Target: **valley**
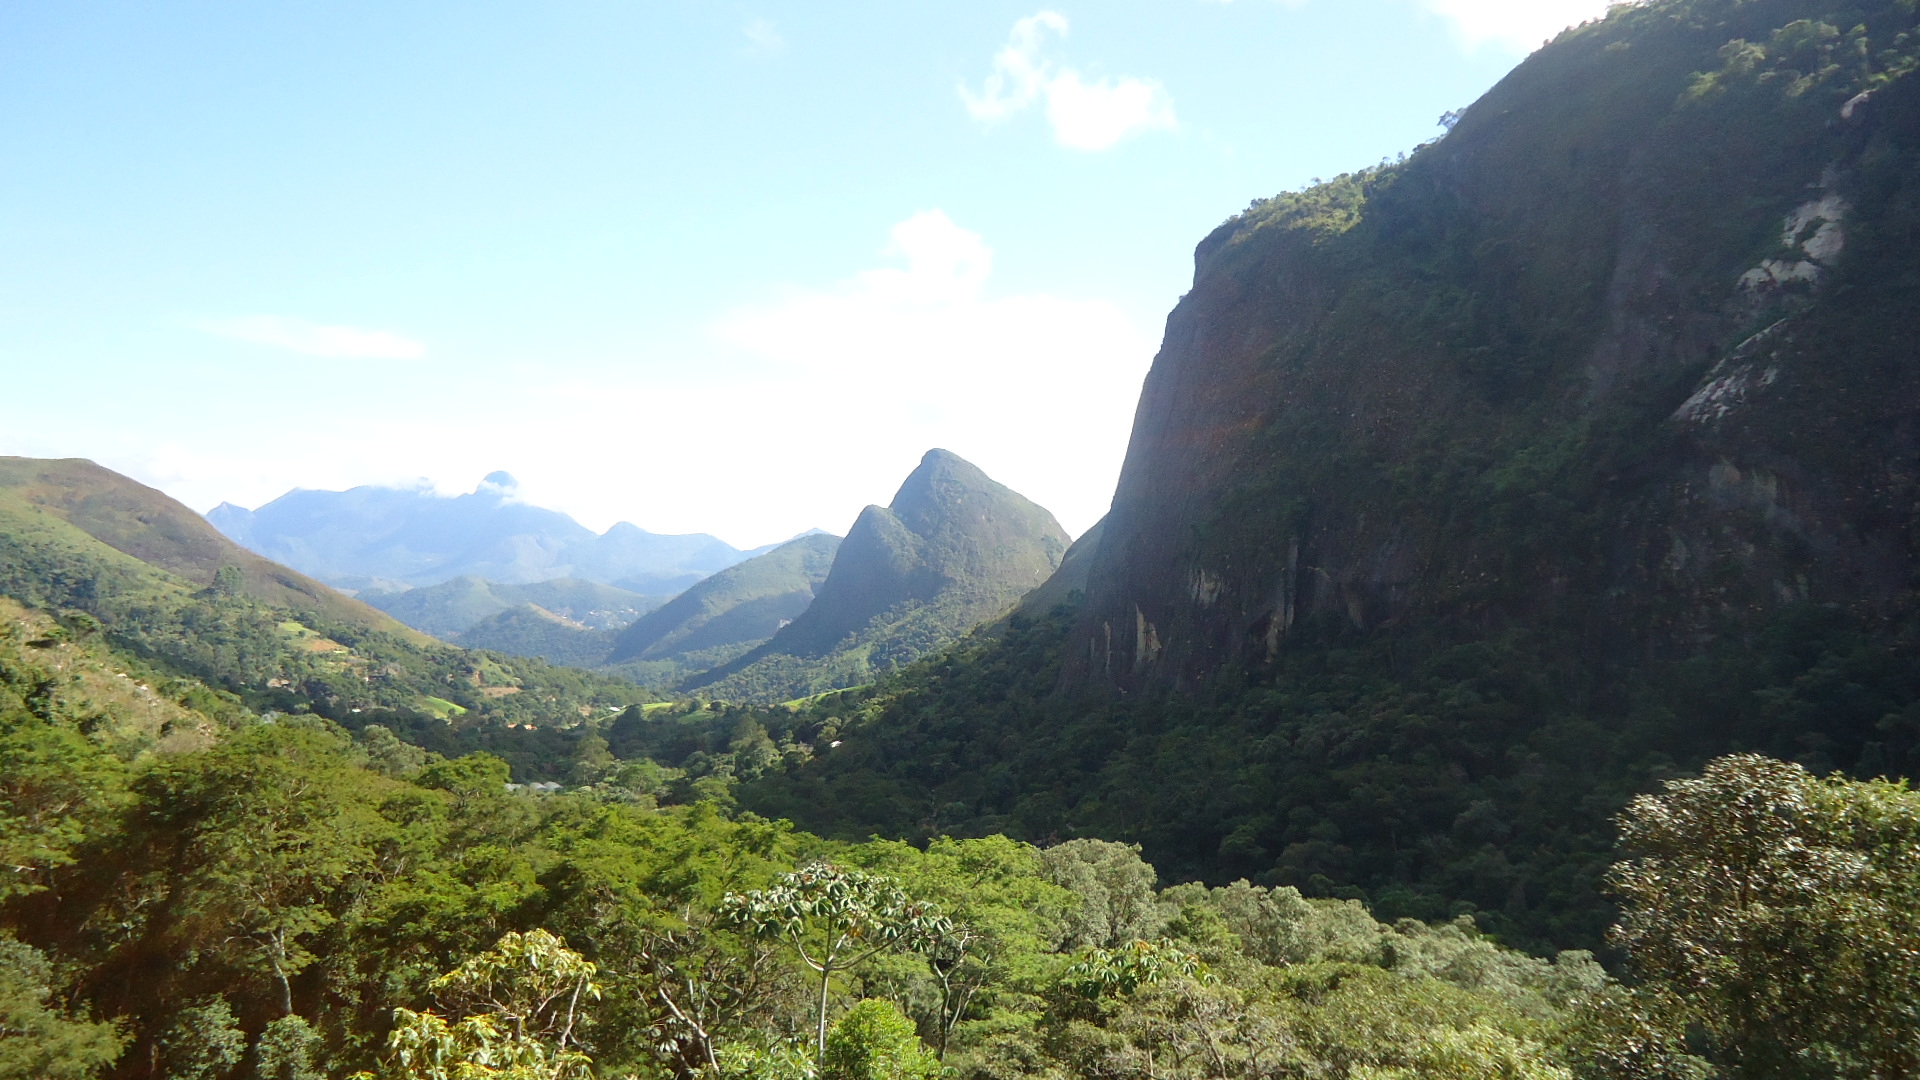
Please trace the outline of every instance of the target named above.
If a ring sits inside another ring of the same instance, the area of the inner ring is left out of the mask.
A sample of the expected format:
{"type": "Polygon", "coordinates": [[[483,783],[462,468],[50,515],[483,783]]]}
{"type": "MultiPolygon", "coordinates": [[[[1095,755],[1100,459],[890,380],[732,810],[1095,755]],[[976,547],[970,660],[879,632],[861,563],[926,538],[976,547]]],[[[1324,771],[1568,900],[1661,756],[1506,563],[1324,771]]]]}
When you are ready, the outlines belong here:
{"type": "Polygon", "coordinates": [[[743,551],[705,533],[594,532],[493,472],[467,495],[365,485],[198,513],[161,491],[81,458],[0,457],[0,1080],[1068,1080],[1865,1080],[1920,1075],[1920,624],[1920,15],[1909,0],[1647,0],[1562,31],[1409,155],[1255,202],[1204,237],[1143,389],[1109,513],[1074,539],[1047,508],[939,447],[845,526],[743,551]]]}

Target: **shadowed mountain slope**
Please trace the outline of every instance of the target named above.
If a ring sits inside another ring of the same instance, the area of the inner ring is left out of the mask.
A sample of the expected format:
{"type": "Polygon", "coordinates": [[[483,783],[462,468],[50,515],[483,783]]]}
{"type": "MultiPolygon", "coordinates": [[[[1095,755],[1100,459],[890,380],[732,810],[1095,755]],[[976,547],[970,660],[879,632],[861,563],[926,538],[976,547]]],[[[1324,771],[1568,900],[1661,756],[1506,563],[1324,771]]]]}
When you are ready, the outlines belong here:
{"type": "Polygon", "coordinates": [[[1206,238],[1143,391],[1123,472],[1074,612],[1035,612],[872,688],[815,704],[769,736],[808,744],[830,731],[833,752],[754,781],[741,804],[834,835],[940,836],[1011,830],[1034,840],[1089,834],[1137,841],[1172,879],[1251,880],[1368,900],[1383,918],[1466,912],[1515,940],[1596,947],[1609,916],[1600,881],[1627,800],[1722,753],[1750,750],[1863,777],[1920,772],[1920,226],[1920,13],[1896,0],[1659,0],[1561,34],[1468,108],[1446,136],[1402,161],[1255,203],[1206,238]]]}
{"type": "Polygon", "coordinates": [[[930,450],[887,507],[869,506],[857,517],[810,606],[764,645],[736,661],[685,684],[724,698],[779,700],[857,683],[954,641],[978,625],[1000,616],[1053,573],[1068,545],[1068,538],[1049,512],[1002,485],[950,451],[930,450]]]}

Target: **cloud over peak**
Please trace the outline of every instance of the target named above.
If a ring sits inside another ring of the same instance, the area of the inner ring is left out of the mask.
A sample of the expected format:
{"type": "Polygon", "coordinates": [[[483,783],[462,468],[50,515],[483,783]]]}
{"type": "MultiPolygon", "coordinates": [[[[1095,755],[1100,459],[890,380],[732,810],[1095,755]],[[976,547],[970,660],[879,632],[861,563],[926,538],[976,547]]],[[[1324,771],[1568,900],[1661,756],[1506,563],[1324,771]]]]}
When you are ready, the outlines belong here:
{"type": "Polygon", "coordinates": [[[1065,36],[1070,28],[1067,18],[1056,11],[1044,10],[1015,22],[1007,42],[994,57],[993,67],[977,92],[962,84],[958,91],[970,114],[988,124],[1000,121],[1041,102],[1058,144],[1074,149],[1094,151],[1109,149],[1132,134],[1154,130],[1173,130],[1177,124],[1170,97],[1158,80],[1131,78],[1087,80],[1076,69],[1059,67],[1041,54],[1049,34],[1065,36]]]}

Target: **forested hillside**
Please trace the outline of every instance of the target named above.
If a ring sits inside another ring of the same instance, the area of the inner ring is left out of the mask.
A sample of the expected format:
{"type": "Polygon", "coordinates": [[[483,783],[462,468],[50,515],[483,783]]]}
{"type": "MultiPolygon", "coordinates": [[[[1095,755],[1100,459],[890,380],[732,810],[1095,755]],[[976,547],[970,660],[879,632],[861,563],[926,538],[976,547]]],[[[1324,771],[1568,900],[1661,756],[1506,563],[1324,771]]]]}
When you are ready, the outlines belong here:
{"type": "MultiPolygon", "coordinates": [[[[1634,856],[1613,871],[1628,913],[1615,934],[1642,981],[1629,990],[1582,951],[1540,960],[1485,939],[1471,920],[1381,923],[1359,903],[1240,883],[1165,887],[1133,847],[1087,838],[1040,848],[1000,837],[835,844],[733,809],[724,775],[684,784],[650,761],[614,759],[604,738],[653,728],[642,706],[574,729],[583,752],[565,795],[516,789],[499,757],[424,752],[377,724],[352,732],[313,713],[273,715],[125,650],[111,627],[75,634],[73,621],[0,599],[0,1077],[48,1078],[584,1080],[590,1076],[845,1080],[1081,1076],[1189,1078],[1503,1076],[1545,1080],[1736,1075],[1902,1076],[1920,1057],[1913,1024],[1920,801],[1902,787],[1818,781],[1793,765],[1734,758],[1635,806],[1625,819],[1634,856]]],[[[744,760],[768,736],[736,711],[734,753],[744,760]]]]}

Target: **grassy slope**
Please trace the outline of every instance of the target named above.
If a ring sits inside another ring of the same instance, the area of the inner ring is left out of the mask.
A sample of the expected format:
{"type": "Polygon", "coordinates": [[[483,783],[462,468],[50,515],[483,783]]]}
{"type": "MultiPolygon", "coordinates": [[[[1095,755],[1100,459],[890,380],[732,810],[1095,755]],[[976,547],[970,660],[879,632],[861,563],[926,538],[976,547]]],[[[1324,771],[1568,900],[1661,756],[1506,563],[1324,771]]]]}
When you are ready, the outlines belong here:
{"type": "Polygon", "coordinates": [[[240,568],[246,593],[267,604],[317,613],[330,620],[423,640],[389,616],[300,574],[255,555],[226,539],[198,514],[164,494],[83,459],[48,460],[0,456],[0,502],[17,518],[22,511],[35,510],[56,517],[99,541],[142,562],[201,586],[211,583],[217,570],[229,566],[240,568]]]}
{"type": "MultiPolygon", "coordinates": [[[[19,484],[0,497],[0,595],[58,618],[75,634],[100,633],[109,644],[167,676],[195,679],[234,695],[251,709],[317,713],[353,727],[376,721],[413,730],[458,710],[466,727],[519,723],[558,728],[651,698],[630,683],[532,660],[459,649],[433,641],[381,617],[366,619],[357,603],[335,608],[349,618],[336,620],[320,609],[274,605],[244,591],[232,595],[145,562],[92,536],[48,506],[18,496],[19,484]]],[[[178,556],[181,544],[138,532],[139,509],[109,503],[105,515],[78,485],[69,485],[68,500],[121,526],[116,536],[129,548],[178,556]]],[[[117,492],[144,490],[123,481],[105,487],[117,492]]],[[[86,480],[98,467],[86,466],[77,475],[86,480]]],[[[281,572],[269,562],[262,571],[271,577],[281,572]]],[[[154,514],[172,528],[178,518],[154,514]]]]}

